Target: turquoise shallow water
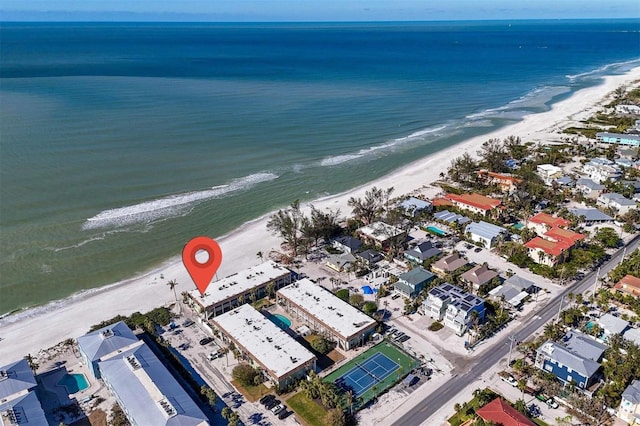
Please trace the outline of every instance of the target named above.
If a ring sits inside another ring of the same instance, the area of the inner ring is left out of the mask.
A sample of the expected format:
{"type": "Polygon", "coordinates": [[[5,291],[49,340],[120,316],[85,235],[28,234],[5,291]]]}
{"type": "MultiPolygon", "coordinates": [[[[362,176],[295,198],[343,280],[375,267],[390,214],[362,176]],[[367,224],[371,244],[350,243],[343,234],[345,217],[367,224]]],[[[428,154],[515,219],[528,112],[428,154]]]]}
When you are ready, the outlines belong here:
{"type": "Polygon", "coordinates": [[[244,223],[296,199],[310,200],[357,186],[450,145],[519,120],[525,114],[543,111],[582,88],[598,84],[603,75],[623,72],[638,63],[638,20],[618,21],[548,21],[428,23],[334,24],[2,24],[0,35],[0,313],[63,298],[78,291],[102,286],[144,271],[177,254],[187,240],[196,235],[222,236],[244,223]]]}

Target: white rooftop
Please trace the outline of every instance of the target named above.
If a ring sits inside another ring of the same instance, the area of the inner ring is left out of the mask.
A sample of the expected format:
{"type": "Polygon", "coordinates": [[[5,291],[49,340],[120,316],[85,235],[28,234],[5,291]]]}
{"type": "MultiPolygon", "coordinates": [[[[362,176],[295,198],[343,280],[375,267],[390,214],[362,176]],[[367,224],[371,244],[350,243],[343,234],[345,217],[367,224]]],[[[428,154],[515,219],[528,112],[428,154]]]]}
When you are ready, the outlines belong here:
{"type": "Polygon", "coordinates": [[[379,241],[385,241],[390,238],[400,235],[404,232],[403,230],[383,222],[378,221],[366,226],[359,228],[358,232],[363,233],[362,234],[379,241]]]}
{"type": "Polygon", "coordinates": [[[369,327],[376,321],[356,308],[334,295],[324,288],[305,278],[279,290],[278,293],[284,297],[293,301],[302,309],[323,322],[327,327],[332,329],[345,338],[348,338],[369,327]]]}
{"type": "Polygon", "coordinates": [[[193,299],[199,301],[206,307],[212,306],[229,299],[231,299],[253,288],[269,282],[282,276],[292,272],[284,267],[279,265],[272,261],[267,261],[234,274],[217,281],[212,282],[203,296],[201,296],[199,290],[196,289],[189,292],[193,299]]]}
{"type": "Polygon", "coordinates": [[[213,319],[212,320],[216,325],[232,338],[256,359],[259,363],[272,372],[279,378],[296,369],[315,358],[312,353],[250,305],[245,304],[213,319]]]}

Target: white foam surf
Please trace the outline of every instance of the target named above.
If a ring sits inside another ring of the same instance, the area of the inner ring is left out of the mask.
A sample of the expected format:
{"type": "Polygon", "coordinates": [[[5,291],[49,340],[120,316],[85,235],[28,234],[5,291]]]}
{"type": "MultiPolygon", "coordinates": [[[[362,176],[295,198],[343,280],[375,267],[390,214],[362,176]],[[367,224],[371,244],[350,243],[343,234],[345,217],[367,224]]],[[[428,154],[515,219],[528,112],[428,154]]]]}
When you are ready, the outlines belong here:
{"type": "Polygon", "coordinates": [[[271,173],[263,172],[236,179],[225,185],[215,186],[210,189],[171,195],[166,197],[129,206],[106,210],[101,212],[90,218],[82,225],[84,230],[107,227],[118,227],[140,223],[147,223],[168,217],[180,215],[197,204],[210,199],[221,198],[235,192],[246,190],[260,183],[277,179],[278,175],[271,173]]]}
{"type": "Polygon", "coordinates": [[[427,136],[436,134],[448,127],[446,124],[433,128],[431,128],[418,131],[403,137],[397,138],[385,143],[362,149],[355,153],[332,156],[324,158],[319,162],[320,166],[333,166],[365,157],[373,155],[378,155],[387,151],[392,151],[403,145],[404,145],[414,142],[424,141],[427,136]]]}

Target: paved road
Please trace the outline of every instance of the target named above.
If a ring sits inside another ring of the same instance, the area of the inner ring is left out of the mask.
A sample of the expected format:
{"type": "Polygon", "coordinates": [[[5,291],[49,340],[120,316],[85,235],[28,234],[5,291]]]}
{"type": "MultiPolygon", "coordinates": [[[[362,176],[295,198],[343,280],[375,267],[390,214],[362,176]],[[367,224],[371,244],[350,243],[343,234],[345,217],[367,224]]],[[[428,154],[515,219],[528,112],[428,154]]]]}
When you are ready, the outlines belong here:
{"type": "MultiPolygon", "coordinates": [[[[431,393],[406,414],[398,418],[392,425],[396,426],[417,425],[421,424],[438,411],[466,387],[473,382],[507,355],[509,351],[509,337],[504,337],[493,342],[491,350],[486,350],[473,361],[470,368],[465,371],[461,371],[449,381],[431,393]]],[[[596,272],[590,272],[580,281],[568,287],[543,307],[522,319],[522,324],[511,333],[519,341],[525,340],[558,313],[560,305],[564,296],[571,292],[575,294],[583,293],[594,286],[596,272]]],[[[600,272],[601,276],[605,275],[620,262],[624,250],[620,249],[601,268],[600,272]]],[[[627,247],[626,253],[630,253],[640,245],[640,236],[636,236],[627,247]]]]}

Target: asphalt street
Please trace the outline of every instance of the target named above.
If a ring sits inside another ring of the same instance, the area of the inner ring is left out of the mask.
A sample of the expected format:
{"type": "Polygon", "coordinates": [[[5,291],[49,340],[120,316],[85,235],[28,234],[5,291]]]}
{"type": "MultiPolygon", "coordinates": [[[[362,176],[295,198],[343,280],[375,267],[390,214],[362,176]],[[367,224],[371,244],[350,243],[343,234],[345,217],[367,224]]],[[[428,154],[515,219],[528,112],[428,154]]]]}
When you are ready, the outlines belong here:
{"type": "MultiPolygon", "coordinates": [[[[508,355],[510,344],[510,337],[504,337],[493,341],[491,350],[486,350],[474,360],[466,370],[460,371],[449,381],[432,392],[407,413],[397,419],[392,425],[396,426],[418,425],[423,423],[444,406],[467,386],[476,380],[504,357],[508,355]]],[[[569,293],[583,293],[594,287],[596,270],[586,274],[582,280],[567,287],[546,305],[521,320],[521,325],[514,329],[509,336],[513,336],[517,341],[524,341],[557,314],[564,297],[569,293]]],[[[601,266],[600,276],[604,276],[620,262],[624,252],[624,247],[615,253],[610,259],[601,266]]],[[[626,253],[631,253],[640,244],[640,236],[636,236],[626,247],[626,253]]]]}

